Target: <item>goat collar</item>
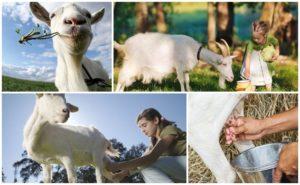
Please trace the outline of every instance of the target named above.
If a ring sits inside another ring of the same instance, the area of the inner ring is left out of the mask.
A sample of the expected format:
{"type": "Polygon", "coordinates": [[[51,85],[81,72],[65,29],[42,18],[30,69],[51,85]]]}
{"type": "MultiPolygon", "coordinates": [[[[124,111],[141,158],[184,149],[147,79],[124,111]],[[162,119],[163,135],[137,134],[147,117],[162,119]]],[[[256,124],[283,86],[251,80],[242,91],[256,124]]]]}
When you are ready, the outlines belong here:
{"type": "Polygon", "coordinates": [[[201,45],[198,50],[197,55],[197,60],[200,60],[200,53],[203,47],[202,45],[201,45]]]}
{"type": "Polygon", "coordinates": [[[87,75],[89,79],[85,79],[85,84],[86,82],[87,86],[91,86],[95,84],[98,86],[105,87],[111,87],[111,85],[105,82],[105,80],[101,78],[92,78],[90,74],[83,64],[82,63],[82,67],[87,75]]]}

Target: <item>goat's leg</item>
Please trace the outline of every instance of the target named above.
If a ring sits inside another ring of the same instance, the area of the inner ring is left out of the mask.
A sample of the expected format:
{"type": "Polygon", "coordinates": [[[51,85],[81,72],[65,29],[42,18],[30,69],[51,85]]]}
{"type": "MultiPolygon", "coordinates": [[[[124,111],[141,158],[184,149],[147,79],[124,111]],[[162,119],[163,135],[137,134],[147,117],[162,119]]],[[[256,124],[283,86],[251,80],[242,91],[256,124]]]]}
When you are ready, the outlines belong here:
{"type": "Polygon", "coordinates": [[[102,173],[101,166],[103,165],[98,165],[98,163],[95,167],[96,179],[97,183],[102,183],[102,173]]]}
{"type": "Polygon", "coordinates": [[[219,86],[221,89],[225,89],[226,88],[225,77],[221,75],[219,77],[219,83],[218,81],[219,86]]]}
{"type": "Polygon", "coordinates": [[[41,164],[43,171],[43,182],[46,183],[51,183],[52,166],[51,165],[41,164]]]}
{"type": "Polygon", "coordinates": [[[75,167],[73,163],[71,158],[69,157],[64,157],[62,160],[62,162],[67,172],[68,182],[71,183],[76,183],[76,174],[75,167]]]}
{"type": "Polygon", "coordinates": [[[185,81],[186,89],[187,91],[191,91],[190,85],[189,84],[190,82],[189,73],[187,72],[184,73],[185,81]]]}
{"type": "Polygon", "coordinates": [[[185,82],[184,73],[181,71],[177,71],[177,77],[180,84],[181,90],[183,93],[185,91],[184,82],[185,82]]]}
{"type": "Polygon", "coordinates": [[[190,131],[189,141],[191,142],[189,142],[193,149],[200,155],[202,160],[204,161],[206,165],[212,172],[214,176],[215,176],[218,183],[233,183],[235,180],[236,175],[228,161],[225,156],[220,146],[219,142],[217,138],[203,138],[199,137],[199,133],[196,132],[195,131],[193,135],[190,131]]]}

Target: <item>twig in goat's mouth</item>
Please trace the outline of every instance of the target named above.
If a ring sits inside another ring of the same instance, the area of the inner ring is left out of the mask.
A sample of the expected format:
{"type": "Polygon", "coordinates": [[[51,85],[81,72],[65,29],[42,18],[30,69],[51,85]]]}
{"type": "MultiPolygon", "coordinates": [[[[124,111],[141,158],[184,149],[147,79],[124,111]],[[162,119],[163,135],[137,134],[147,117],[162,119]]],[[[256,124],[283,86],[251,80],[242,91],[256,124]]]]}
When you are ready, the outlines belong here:
{"type": "Polygon", "coordinates": [[[41,40],[53,38],[54,36],[59,35],[59,32],[48,33],[46,30],[42,30],[39,25],[39,24],[36,25],[38,26],[34,28],[27,34],[23,35],[20,33],[20,29],[16,29],[16,33],[20,35],[21,37],[19,41],[17,41],[21,44],[23,44],[27,43],[31,45],[29,42],[29,40],[41,40]]]}

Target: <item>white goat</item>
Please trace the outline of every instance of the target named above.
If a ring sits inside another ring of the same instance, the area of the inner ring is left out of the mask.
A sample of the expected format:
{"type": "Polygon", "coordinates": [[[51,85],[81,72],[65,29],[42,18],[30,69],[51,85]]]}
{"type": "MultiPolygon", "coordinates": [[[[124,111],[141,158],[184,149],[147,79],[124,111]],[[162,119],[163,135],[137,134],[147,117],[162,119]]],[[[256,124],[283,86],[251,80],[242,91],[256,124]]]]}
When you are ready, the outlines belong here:
{"type": "Polygon", "coordinates": [[[122,67],[119,74],[116,91],[122,91],[138,79],[142,79],[142,83],[148,83],[153,80],[161,82],[164,77],[176,71],[179,82],[181,87],[181,91],[185,91],[185,86],[187,91],[191,90],[189,83],[189,72],[202,60],[214,66],[220,73],[219,84],[221,88],[225,88],[225,80],[232,82],[234,77],[232,70],[232,60],[235,56],[230,56],[230,52],[228,44],[223,40],[225,45],[217,44],[221,49],[223,56],[215,53],[205,48],[191,37],[183,35],[173,35],[158,33],[141,33],[127,39],[124,45],[121,45],[116,42],[114,44],[115,49],[121,53],[125,54],[122,67]]]}
{"type": "MultiPolygon", "coordinates": [[[[84,69],[82,69],[82,65],[86,68],[88,72],[93,79],[99,78],[104,80],[107,84],[109,78],[107,73],[102,66],[100,62],[93,61],[88,59],[84,55],[91,42],[93,35],[91,31],[91,25],[96,23],[101,20],[104,14],[104,9],[102,9],[92,15],[86,9],[82,8],[75,4],[67,4],[59,8],[51,14],[37,2],[30,2],[30,7],[33,14],[40,20],[46,23],[50,28],[52,33],[59,32],[58,36],[53,37],[53,45],[57,55],[57,63],[55,84],[59,91],[89,91],[85,81],[90,79],[88,75],[84,69]]],[[[90,88],[95,90],[95,87],[90,88]]]]}
{"type": "Polygon", "coordinates": [[[43,171],[43,179],[45,183],[51,182],[51,164],[63,164],[66,170],[69,182],[76,182],[76,175],[75,166],[92,165],[96,168],[96,178],[97,182],[102,182],[102,175],[113,181],[112,174],[105,170],[104,164],[109,158],[105,155],[117,156],[118,154],[117,150],[113,149],[110,142],[95,128],[76,125],[64,124],[68,119],[70,112],[74,112],[78,110],[78,108],[66,102],[64,95],[54,94],[38,94],[36,98],[36,103],[33,111],[24,128],[24,136],[23,145],[27,152],[30,158],[41,164],[43,171]]]}
{"type": "MultiPolygon", "coordinates": [[[[235,173],[230,164],[227,160],[221,148],[219,141],[220,134],[223,127],[226,121],[230,115],[235,114],[235,116],[239,115],[243,115],[243,102],[242,98],[246,95],[244,94],[193,94],[195,93],[189,95],[188,102],[188,107],[189,127],[188,131],[189,137],[189,143],[192,148],[198,153],[206,165],[212,172],[216,178],[217,182],[234,182],[236,177],[235,173]]],[[[234,143],[238,150],[241,152],[247,149],[254,147],[253,143],[249,141],[240,141],[234,143]]]]}

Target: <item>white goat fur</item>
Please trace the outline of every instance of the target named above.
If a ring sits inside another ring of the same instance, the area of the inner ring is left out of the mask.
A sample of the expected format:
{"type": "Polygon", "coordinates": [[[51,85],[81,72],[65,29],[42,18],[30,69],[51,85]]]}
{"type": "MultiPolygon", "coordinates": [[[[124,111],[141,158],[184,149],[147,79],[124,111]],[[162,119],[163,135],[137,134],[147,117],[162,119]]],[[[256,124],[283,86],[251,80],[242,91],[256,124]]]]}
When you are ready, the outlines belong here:
{"type": "MultiPolygon", "coordinates": [[[[181,91],[190,91],[191,89],[189,85],[189,73],[199,62],[197,58],[197,54],[201,44],[196,41],[191,37],[183,35],[174,35],[158,33],[141,33],[127,39],[123,46],[115,42],[114,45],[115,49],[125,54],[122,67],[119,74],[117,87],[116,91],[122,91],[138,79],[142,79],[142,82],[146,84],[154,80],[161,83],[162,79],[171,73],[176,72],[181,87],[181,91]]],[[[228,56],[224,57],[213,52],[203,47],[200,53],[200,59],[214,66],[221,74],[219,84],[221,88],[225,88],[225,77],[228,81],[232,81],[234,77],[231,66],[232,64],[232,56],[228,56]]]]}
{"type": "MultiPolygon", "coordinates": [[[[223,127],[226,121],[231,114],[237,114],[233,111],[240,111],[243,115],[243,101],[241,101],[245,94],[193,94],[195,93],[189,95],[188,102],[188,106],[189,128],[188,132],[189,134],[189,143],[192,148],[198,153],[206,165],[212,172],[216,178],[217,182],[234,182],[236,177],[235,173],[230,164],[227,160],[221,148],[219,141],[220,134],[223,127]]],[[[243,142],[236,142],[234,143],[237,148],[241,152],[247,149],[254,147],[253,143],[249,141],[245,141],[243,142]]]]}
{"type": "Polygon", "coordinates": [[[104,169],[104,161],[110,159],[105,155],[117,156],[118,152],[112,148],[111,144],[96,128],[77,125],[64,124],[70,115],[61,111],[73,105],[67,104],[64,95],[52,95],[46,94],[44,95],[38,95],[36,99],[36,103],[33,111],[24,128],[24,136],[23,145],[27,152],[30,158],[41,164],[43,171],[43,179],[45,184],[51,182],[51,164],[63,164],[67,172],[69,182],[76,182],[76,173],[75,166],[92,165],[96,168],[96,178],[97,182],[102,182],[102,175],[113,181],[110,173],[104,169]]]}
{"type": "Polygon", "coordinates": [[[57,54],[57,63],[55,84],[59,91],[88,91],[88,88],[84,80],[89,78],[82,68],[82,63],[86,67],[93,79],[94,78],[101,78],[108,82],[109,78],[100,61],[94,61],[90,60],[84,56],[91,42],[93,35],[91,29],[91,25],[101,20],[104,14],[104,9],[100,10],[89,17],[90,13],[86,9],[82,8],[75,4],[66,4],[49,14],[48,11],[37,2],[31,2],[30,7],[33,14],[40,20],[46,23],[50,28],[52,33],[59,32],[58,36],[53,37],[53,46],[57,54]],[[78,21],[76,24],[70,22],[74,19],[78,21]]]}

